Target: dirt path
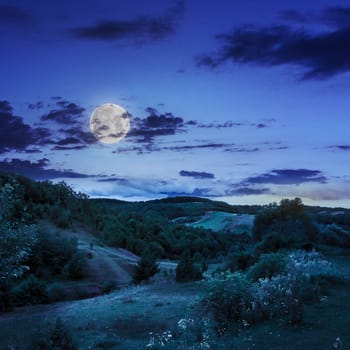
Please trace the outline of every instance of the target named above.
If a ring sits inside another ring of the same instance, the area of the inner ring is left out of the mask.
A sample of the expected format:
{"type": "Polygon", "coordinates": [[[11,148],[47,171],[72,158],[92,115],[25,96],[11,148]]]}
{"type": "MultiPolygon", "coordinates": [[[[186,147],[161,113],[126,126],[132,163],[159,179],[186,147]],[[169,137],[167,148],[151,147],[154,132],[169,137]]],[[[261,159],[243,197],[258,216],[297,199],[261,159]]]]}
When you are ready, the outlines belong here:
{"type": "MultiPolygon", "coordinates": [[[[124,287],[130,284],[132,280],[132,274],[135,266],[139,260],[139,257],[126,249],[109,247],[95,243],[91,247],[91,242],[95,241],[94,237],[81,229],[79,232],[64,231],[63,234],[77,237],[78,241],[78,249],[88,256],[86,264],[86,281],[93,283],[100,283],[112,281],[119,287],[124,287]]],[[[176,268],[177,264],[169,261],[160,261],[159,264],[161,270],[171,271],[174,272],[176,268]]]]}

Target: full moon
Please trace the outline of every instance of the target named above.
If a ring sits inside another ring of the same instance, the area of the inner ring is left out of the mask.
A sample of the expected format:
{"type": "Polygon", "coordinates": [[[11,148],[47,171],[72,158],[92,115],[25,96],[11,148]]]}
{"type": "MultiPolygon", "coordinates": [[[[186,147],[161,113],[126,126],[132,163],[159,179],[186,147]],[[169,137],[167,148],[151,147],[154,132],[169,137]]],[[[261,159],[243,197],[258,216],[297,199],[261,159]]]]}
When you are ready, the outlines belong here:
{"type": "Polygon", "coordinates": [[[106,103],[101,105],[94,110],[91,116],[90,121],[90,129],[96,138],[103,143],[109,144],[113,144],[119,142],[124,139],[128,132],[130,128],[130,121],[129,116],[125,109],[118,105],[110,103],[106,103]]]}

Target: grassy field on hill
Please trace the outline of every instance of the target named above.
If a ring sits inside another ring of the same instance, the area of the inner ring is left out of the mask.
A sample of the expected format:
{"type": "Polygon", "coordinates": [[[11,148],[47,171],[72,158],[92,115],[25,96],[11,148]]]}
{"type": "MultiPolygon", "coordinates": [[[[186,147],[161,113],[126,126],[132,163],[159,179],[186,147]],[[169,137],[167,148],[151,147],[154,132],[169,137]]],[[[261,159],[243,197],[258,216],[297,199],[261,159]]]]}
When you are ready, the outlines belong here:
{"type": "MultiPolygon", "coordinates": [[[[62,302],[49,305],[22,307],[10,313],[0,315],[0,349],[22,349],[21,346],[54,324],[59,316],[71,333],[79,349],[117,349],[134,350],[152,348],[147,346],[154,337],[160,339],[165,332],[170,331],[173,339],[163,349],[185,349],[186,342],[191,343],[205,331],[205,326],[201,321],[201,314],[196,306],[203,292],[203,285],[199,282],[178,284],[171,280],[159,280],[155,284],[131,287],[106,295],[84,300],[62,302]],[[186,330],[181,329],[178,322],[182,319],[194,319],[186,330]]],[[[298,350],[308,349],[315,350],[340,349],[332,346],[339,337],[344,349],[350,348],[350,336],[348,330],[350,319],[350,305],[348,301],[349,281],[346,285],[333,286],[328,295],[324,296],[320,303],[305,306],[303,323],[297,326],[290,325],[284,319],[277,319],[246,327],[237,333],[220,337],[216,337],[212,332],[209,336],[210,349],[264,349],[277,350],[281,349],[298,350]]],[[[350,256],[337,257],[330,257],[349,280],[350,276],[350,256]]]]}
{"type": "Polygon", "coordinates": [[[218,211],[209,211],[197,221],[189,223],[190,226],[199,228],[200,227],[218,232],[241,234],[245,233],[250,235],[252,231],[253,223],[254,219],[254,215],[230,213],[218,211]]]}

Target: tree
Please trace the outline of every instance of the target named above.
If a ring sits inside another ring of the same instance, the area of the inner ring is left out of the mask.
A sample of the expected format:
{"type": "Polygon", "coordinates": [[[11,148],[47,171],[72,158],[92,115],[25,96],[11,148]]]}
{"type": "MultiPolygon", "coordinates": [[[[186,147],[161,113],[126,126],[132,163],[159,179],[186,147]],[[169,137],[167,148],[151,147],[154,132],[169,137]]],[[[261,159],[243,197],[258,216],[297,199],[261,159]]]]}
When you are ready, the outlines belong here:
{"type": "Polygon", "coordinates": [[[282,199],[279,206],[275,205],[271,205],[266,208],[255,217],[253,231],[253,237],[258,241],[260,241],[271,235],[275,235],[281,237],[289,244],[290,244],[314,241],[317,234],[317,229],[316,227],[304,210],[304,206],[300,198],[296,198],[294,199],[282,199]]]}
{"type": "Polygon", "coordinates": [[[31,252],[35,239],[33,227],[23,225],[13,220],[13,208],[14,210],[18,198],[12,193],[14,188],[10,185],[5,185],[0,190],[0,310],[9,308],[8,291],[10,280],[20,278],[29,268],[25,265],[25,261],[31,252]]]}
{"type": "Polygon", "coordinates": [[[181,259],[176,268],[176,281],[179,282],[183,282],[196,281],[202,279],[202,273],[200,268],[194,264],[193,258],[190,255],[188,251],[186,251],[181,258],[181,259]]]}
{"type": "Polygon", "coordinates": [[[147,280],[158,272],[159,272],[159,265],[154,255],[154,254],[151,253],[149,249],[146,249],[142,255],[136,267],[134,272],[133,279],[135,283],[139,283],[147,280]]]}

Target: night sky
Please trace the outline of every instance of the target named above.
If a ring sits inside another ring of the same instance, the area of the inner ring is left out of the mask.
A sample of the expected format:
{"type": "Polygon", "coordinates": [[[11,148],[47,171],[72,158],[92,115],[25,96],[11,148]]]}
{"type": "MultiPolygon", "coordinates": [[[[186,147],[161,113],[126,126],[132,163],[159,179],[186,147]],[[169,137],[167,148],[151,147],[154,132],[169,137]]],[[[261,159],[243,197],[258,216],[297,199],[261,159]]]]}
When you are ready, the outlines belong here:
{"type": "Polygon", "coordinates": [[[234,204],[261,204],[299,196],[306,204],[350,207],[350,2],[340,0],[295,1],[273,0],[187,0],[183,1],[161,0],[98,0],[54,1],[0,0],[0,35],[1,41],[0,82],[0,170],[17,172],[36,180],[65,181],[76,190],[94,197],[106,197],[130,200],[144,200],[179,195],[201,196],[234,204]],[[98,141],[89,131],[89,118],[94,109],[104,103],[117,103],[130,113],[131,129],[124,141],[108,146],[98,141]]]}

